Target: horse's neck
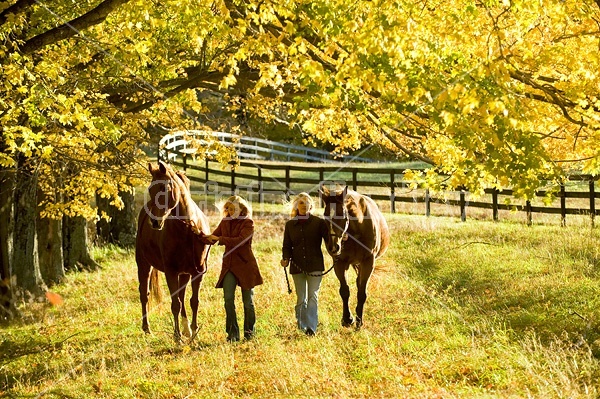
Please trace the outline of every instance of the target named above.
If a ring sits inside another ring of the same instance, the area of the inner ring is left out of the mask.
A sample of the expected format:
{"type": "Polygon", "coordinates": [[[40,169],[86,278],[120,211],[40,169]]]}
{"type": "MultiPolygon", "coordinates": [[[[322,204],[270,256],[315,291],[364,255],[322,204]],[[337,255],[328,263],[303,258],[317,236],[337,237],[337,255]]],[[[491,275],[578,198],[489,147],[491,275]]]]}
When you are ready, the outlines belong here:
{"type": "Polygon", "coordinates": [[[189,195],[183,194],[178,204],[178,215],[189,218],[189,219],[194,221],[198,220],[200,212],[199,208],[189,195]]]}

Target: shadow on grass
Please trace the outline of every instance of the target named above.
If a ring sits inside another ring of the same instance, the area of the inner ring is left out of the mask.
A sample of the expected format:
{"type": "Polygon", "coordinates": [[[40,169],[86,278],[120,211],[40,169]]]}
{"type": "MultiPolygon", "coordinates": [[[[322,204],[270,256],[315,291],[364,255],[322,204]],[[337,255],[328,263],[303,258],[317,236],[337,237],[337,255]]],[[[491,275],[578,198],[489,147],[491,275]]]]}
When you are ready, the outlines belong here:
{"type": "Polygon", "coordinates": [[[581,308],[585,297],[580,288],[572,286],[562,286],[553,282],[543,283],[531,281],[531,286],[527,286],[527,277],[511,275],[499,268],[495,270],[489,267],[482,270],[471,264],[460,267],[444,267],[444,260],[426,256],[415,260],[407,271],[412,278],[420,281],[423,286],[429,288],[435,296],[454,304],[453,309],[460,313],[465,320],[474,320],[481,319],[501,321],[503,325],[518,333],[534,331],[543,342],[566,334],[577,342],[583,336],[597,339],[600,334],[585,316],[578,315],[574,310],[581,308]]]}

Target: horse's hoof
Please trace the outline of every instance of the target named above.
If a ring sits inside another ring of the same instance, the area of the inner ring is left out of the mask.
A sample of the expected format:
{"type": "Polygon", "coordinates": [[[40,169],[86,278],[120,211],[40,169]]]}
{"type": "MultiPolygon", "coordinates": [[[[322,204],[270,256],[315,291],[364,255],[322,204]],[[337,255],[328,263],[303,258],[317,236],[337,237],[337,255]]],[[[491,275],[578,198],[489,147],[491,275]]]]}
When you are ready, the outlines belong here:
{"type": "Polygon", "coordinates": [[[187,318],[182,318],[182,334],[188,339],[192,337],[192,331],[190,327],[190,325],[187,318]]]}
{"type": "Polygon", "coordinates": [[[150,333],[151,335],[151,332],[148,326],[143,326],[142,329],[144,332],[144,333],[149,335],[150,333]]]}
{"type": "Polygon", "coordinates": [[[351,316],[349,319],[342,319],[342,326],[345,327],[349,327],[353,325],[354,324],[354,320],[351,316]]]}
{"type": "Polygon", "coordinates": [[[192,334],[188,341],[191,343],[196,337],[198,335],[199,329],[195,328],[197,329],[192,329],[192,334]]]}
{"type": "Polygon", "coordinates": [[[360,330],[363,325],[362,319],[358,318],[356,319],[356,323],[355,327],[356,331],[360,330]]]}

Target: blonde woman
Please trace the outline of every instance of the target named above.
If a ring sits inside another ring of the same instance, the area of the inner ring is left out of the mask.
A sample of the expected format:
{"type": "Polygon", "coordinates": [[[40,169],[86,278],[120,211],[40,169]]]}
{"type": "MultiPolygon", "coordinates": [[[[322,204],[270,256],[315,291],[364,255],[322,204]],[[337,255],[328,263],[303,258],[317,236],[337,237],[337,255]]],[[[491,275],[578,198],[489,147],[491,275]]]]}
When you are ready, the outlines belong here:
{"type": "Polygon", "coordinates": [[[252,238],[254,231],[254,224],[250,205],[241,197],[236,195],[228,198],[222,208],[222,219],[213,233],[208,238],[210,242],[225,246],[225,251],[223,256],[221,273],[215,288],[223,288],[224,300],[226,315],[226,326],[227,340],[231,342],[239,341],[240,335],[235,306],[235,293],[237,285],[241,287],[244,310],[244,339],[250,339],[254,335],[255,315],[253,296],[253,288],[263,283],[256,259],[252,250],[252,238]]]}
{"type": "Polygon", "coordinates": [[[321,218],[312,214],[314,202],[308,193],[299,193],[292,202],[291,218],[285,226],[282,250],[281,266],[285,267],[290,266],[290,273],[293,279],[297,297],[295,309],[295,314],[298,328],[302,330],[308,335],[313,335],[317,332],[318,320],[318,295],[324,269],[324,259],[321,247],[322,242],[327,239],[328,229],[325,221],[321,218]]]}

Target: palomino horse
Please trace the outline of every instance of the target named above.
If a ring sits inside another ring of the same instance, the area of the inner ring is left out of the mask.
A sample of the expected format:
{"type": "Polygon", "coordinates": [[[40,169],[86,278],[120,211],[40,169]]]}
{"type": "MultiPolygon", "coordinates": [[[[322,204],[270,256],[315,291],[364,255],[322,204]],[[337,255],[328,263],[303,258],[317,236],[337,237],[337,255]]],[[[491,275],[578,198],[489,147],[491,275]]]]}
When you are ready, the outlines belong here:
{"type": "Polygon", "coordinates": [[[183,333],[186,337],[190,337],[198,331],[197,316],[199,301],[199,291],[202,279],[207,267],[206,260],[209,247],[201,237],[209,232],[209,224],[206,216],[190,197],[189,180],[183,173],[176,172],[168,165],[160,161],[158,166],[148,165],[152,180],[148,189],[149,200],[139,214],[136,244],[136,261],[138,269],[139,291],[142,310],[142,330],[150,334],[148,319],[148,302],[150,287],[155,294],[158,287],[158,270],[165,274],[171,297],[171,307],[174,323],[174,339],[179,342],[181,338],[179,317],[181,313],[183,333]],[[192,291],[190,303],[192,311],[191,330],[187,317],[185,306],[185,291],[191,277],[192,291]]]}
{"type": "Polygon", "coordinates": [[[332,192],[324,185],[321,190],[322,198],[325,204],[324,216],[329,226],[329,239],[326,246],[328,251],[334,260],[334,269],[340,284],[339,292],[343,302],[343,309],[342,326],[350,326],[355,322],[348,306],[350,291],[346,276],[346,272],[351,264],[357,272],[357,281],[356,328],[360,328],[363,323],[363,311],[367,296],[367,285],[374,269],[375,259],[381,256],[386,250],[390,241],[390,235],[386,220],[373,200],[368,197],[346,188],[332,192]]]}

